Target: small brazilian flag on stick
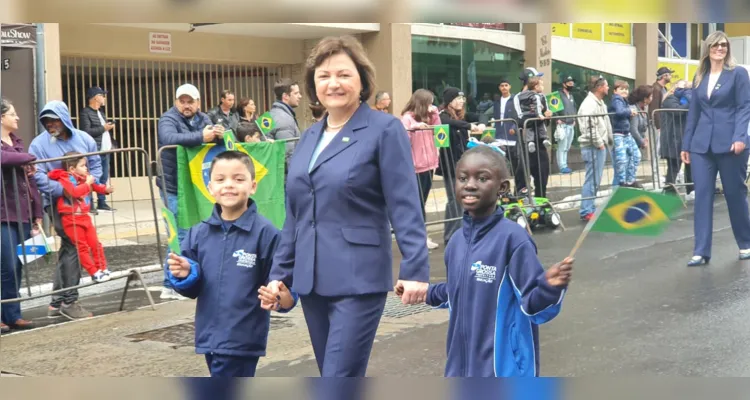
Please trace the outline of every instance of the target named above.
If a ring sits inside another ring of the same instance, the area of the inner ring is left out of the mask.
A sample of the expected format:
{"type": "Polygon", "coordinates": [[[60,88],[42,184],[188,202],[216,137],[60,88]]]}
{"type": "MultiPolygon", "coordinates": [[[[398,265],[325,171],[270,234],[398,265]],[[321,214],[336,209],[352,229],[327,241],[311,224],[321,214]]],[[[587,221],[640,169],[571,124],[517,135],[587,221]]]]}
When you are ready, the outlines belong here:
{"type": "Polygon", "coordinates": [[[274,129],[275,123],[269,111],[259,116],[256,122],[264,136],[267,136],[270,131],[274,129]]]}
{"type": "Polygon", "coordinates": [[[553,113],[556,113],[563,110],[564,106],[559,92],[555,91],[546,96],[549,110],[553,113]]]}
{"type": "Polygon", "coordinates": [[[224,143],[226,150],[231,150],[233,151],[237,149],[236,145],[237,141],[237,139],[232,130],[226,130],[223,134],[224,143]]]}
{"type": "Polygon", "coordinates": [[[496,137],[496,132],[495,128],[487,128],[482,132],[481,139],[479,139],[483,141],[486,140],[494,140],[496,137]]]}
{"type": "Polygon", "coordinates": [[[618,233],[645,236],[656,236],[662,233],[670,221],[671,216],[684,205],[678,197],[629,188],[620,187],[615,192],[591,227],[591,231],[618,233]]]}
{"type": "Polygon", "coordinates": [[[433,129],[435,141],[435,146],[438,148],[450,148],[449,125],[436,125],[433,129]]]}
{"type": "Polygon", "coordinates": [[[181,255],[180,244],[178,238],[178,234],[176,220],[174,214],[168,209],[162,206],[162,216],[166,222],[168,237],[168,245],[171,251],[172,252],[178,255],[181,255]]]}

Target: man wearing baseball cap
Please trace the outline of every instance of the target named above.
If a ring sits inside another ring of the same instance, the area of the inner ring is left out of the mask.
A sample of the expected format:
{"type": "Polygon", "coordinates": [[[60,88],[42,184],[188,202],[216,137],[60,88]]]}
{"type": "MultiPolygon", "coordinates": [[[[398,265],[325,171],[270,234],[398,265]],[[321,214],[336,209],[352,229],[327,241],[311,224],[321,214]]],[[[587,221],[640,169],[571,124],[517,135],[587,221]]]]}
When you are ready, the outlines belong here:
{"type": "MultiPolygon", "coordinates": [[[[112,149],[112,137],[110,132],[114,129],[115,125],[108,121],[103,108],[106,104],[107,100],[106,96],[108,92],[100,87],[91,87],[86,92],[86,96],[87,106],[80,111],[79,118],[79,129],[89,134],[95,141],[99,151],[107,151],[112,149]]],[[[102,169],[102,175],[100,179],[100,184],[106,184],[108,180],[109,176],[110,154],[100,154],[102,169]]],[[[92,211],[115,211],[106,202],[106,196],[100,193],[97,197],[97,204],[96,209],[92,207],[92,211]]]]}
{"type": "MultiPolygon", "coordinates": [[[[200,111],[200,94],[197,88],[191,84],[184,84],[176,90],[174,106],[162,115],[158,123],[158,147],[177,145],[192,147],[206,143],[215,142],[219,143],[223,138],[224,127],[220,125],[212,126],[211,121],[208,115],[200,111]]],[[[176,217],[178,209],[177,160],[176,149],[166,149],[161,152],[161,175],[157,179],[157,185],[160,189],[160,195],[165,205],[176,217]]],[[[176,293],[169,281],[168,276],[169,272],[165,270],[161,299],[183,299],[183,297],[176,293]]],[[[178,229],[178,238],[180,242],[185,238],[186,230],[178,229]]]]}

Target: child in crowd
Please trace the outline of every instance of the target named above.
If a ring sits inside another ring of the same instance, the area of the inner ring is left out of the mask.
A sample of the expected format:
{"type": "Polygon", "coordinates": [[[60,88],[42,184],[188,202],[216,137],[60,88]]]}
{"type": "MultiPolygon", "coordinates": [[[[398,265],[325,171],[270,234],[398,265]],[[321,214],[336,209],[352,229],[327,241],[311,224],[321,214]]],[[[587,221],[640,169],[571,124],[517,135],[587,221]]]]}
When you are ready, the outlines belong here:
{"type": "MultiPolygon", "coordinates": [[[[536,246],[529,234],[516,223],[504,218],[502,208],[497,206],[498,199],[509,190],[509,173],[503,156],[487,146],[478,146],[465,152],[457,164],[455,189],[465,211],[462,230],[453,236],[446,247],[447,282],[429,285],[426,304],[447,308],[451,314],[448,330],[445,377],[534,377],[539,375],[538,332],[537,325],[550,321],[560,312],[562,301],[572,274],[573,259],[568,258],[545,271],[538,258],[536,246]]],[[[403,293],[403,287],[398,286],[394,289],[399,296],[403,293]]]]}
{"type": "Polygon", "coordinates": [[[265,141],[269,142],[273,142],[275,140],[265,137],[262,133],[259,126],[254,122],[241,122],[237,128],[237,139],[240,141],[250,143],[255,143],[265,141]]]}
{"type": "MultiPolygon", "coordinates": [[[[254,166],[249,156],[238,151],[225,151],[214,157],[210,169],[209,193],[217,200],[214,212],[210,218],[189,229],[181,246],[182,256],[170,252],[167,261],[172,285],[179,294],[197,300],[195,319],[195,346],[197,354],[204,354],[211,377],[253,377],[260,357],[265,355],[270,319],[270,313],[261,307],[257,294],[261,286],[266,285],[275,251],[280,239],[280,231],[267,219],[258,213],[256,204],[249,197],[255,193],[256,187],[254,166]]],[[[299,296],[282,286],[276,309],[281,312],[289,312],[296,304],[299,296]]]]}
{"type": "MultiPolygon", "coordinates": [[[[94,281],[98,283],[110,280],[110,274],[102,245],[98,239],[96,231],[88,214],[91,208],[91,191],[105,195],[114,192],[113,187],[95,183],[95,178],[88,173],[87,157],[80,156],[62,161],[63,169],[50,170],[47,177],[60,183],[63,188],[63,195],[57,199],[57,207],[65,234],[69,237],[76,247],[81,265],[91,276],[94,281]]],[[[63,156],[77,156],[82,154],[78,152],[67,152],[63,156]]]]}
{"type": "Polygon", "coordinates": [[[614,82],[612,99],[608,107],[608,113],[613,114],[610,118],[614,137],[614,147],[613,151],[614,169],[615,177],[613,181],[613,186],[635,187],[636,181],[637,164],[640,160],[641,155],[636,141],[631,133],[631,118],[637,115],[637,111],[630,108],[627,100],[629,93],[629,84],[621,79],[614,82]]]}
{"type": "MultiPolygon", "coordinates": [[[[520,120],[518,125],[524,128],[524,123],[528,120],[534,118],[548,118],[553,114],[548,109],[546,98],[543,94],[544,87],[543,80],[538,77],[533,77],[528,80],[527,85],[527,89],[518,94],[514,100],[514,104],[520,120]]],[[[547,149],[551,146],[547,133],[545,123],[540,121],[533,121],[526,125],[523,131],[524,136],[524,140],[527,144],[530,153],[535,153],[538,142],[542,142],[547,149]]]]}

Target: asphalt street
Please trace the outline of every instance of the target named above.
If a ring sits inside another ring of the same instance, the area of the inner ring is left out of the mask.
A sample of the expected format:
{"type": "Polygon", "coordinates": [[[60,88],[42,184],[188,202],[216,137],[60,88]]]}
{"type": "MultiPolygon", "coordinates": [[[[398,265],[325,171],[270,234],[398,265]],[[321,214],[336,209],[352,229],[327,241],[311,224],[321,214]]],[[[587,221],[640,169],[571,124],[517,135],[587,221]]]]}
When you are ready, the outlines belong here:
{"type": "MultiPolygon", "coordinates": [[[[708,267],[688,268],[686,263],[692,254],[693,241],[692,212],[690,208],[683,211],[662,236],[656,238],[591,233],[577,254],[573,280],[565,300],[561,314],[554,320],[540,327],[541,343],[541,374],[545,376],[634,376],[651,375],[692,376],[750,376],[750,307],[750,262],[737,261],[738,250],[732,235],[723,198],[715,204],[713,259],[708,267]]],[[[448,318],[434,318],[447,310],[427,311],[390,320],[387,325],[391,331],[379,336],[372,353],[368,376],[441,376],[445,359],[445,339],[448,318]],[[401,320],[404,329],[397,329],[401,320]]],[[[318,376],[317,368],[302,325],[301,314],[290,320],[276,322],[269,337],[269,358],[259,365],[258,376],[318,376]],[[303,350],[279,354],[295,345],[303,350]]],[[[568,255],[583,228],[574,211],[564,215],[567,231],[539,232],[534,235],[543,264],[548,266],[568,255]]],[[[119,305],[119,293],[86,298],[83,303],[100,315],[115,311],[119,305]]],[[[13,357],[23,356],[24,341],[31,350],[30,340],[49,341],[48,337],[33,338],[34,331],[11,336],[4,351],[13,351],[13,357]]],[[[442,247],[431,252],[431,280],[435,282],[445,279],[442,247]]],[[[142,289],[132,293],[126,306],[129,311],[146,304],[142,289]]],[[[119,318],[131,320],[139,319],[140,311],[100,316],[100,321],[119,318]]],[[[159,373],[149,365],[140,363],[141,369],[129,369],[126,375],[139,376],[159,373]]],[[[126,340],[113,337],[107,345],[134,351],[135,345],[126,340]]],[[[200,360],[184,350],[171,357],[186,357],[195,365],[191,371],[201,371],[200,360]]],[[[24,366],[20,360],[11,371],[44,374],[44,369],[24,366]]],[[[44,320],[44,309],[24,310],[26,315],[40,322],[44,320]]],[[[397,276],[399,256],[394,244],[394,275],[397,276]]],[[[166,363],[168,352],[160,347],[159,362],[166,363]]],[[[435,232],[433,239],[439,242],[440,232],[435,232]]],[[[81,355],[80,364],[86,363],[86,355],[81,355]]],[[[127,324],[123,322],[120,330],[127,331],[127,324]]]]}

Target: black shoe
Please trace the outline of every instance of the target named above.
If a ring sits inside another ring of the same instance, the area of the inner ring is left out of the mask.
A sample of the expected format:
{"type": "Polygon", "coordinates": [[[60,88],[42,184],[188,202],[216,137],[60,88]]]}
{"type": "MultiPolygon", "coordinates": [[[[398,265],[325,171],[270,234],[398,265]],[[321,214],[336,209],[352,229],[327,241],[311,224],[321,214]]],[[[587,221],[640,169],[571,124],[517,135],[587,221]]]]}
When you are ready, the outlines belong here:
{"type": "Polygon", "coordinates": [[[116,211],[115,209],[111,208],[108,204],[104,203],[100,203],[97,207],[97,210],[101,211],[105,211],[112,212],[116,211]]]}
{"type": "Polygon", "coordinates": [[[92,215],[98,215],[98,212],[96,208],[94,207],[91,208],[89,213],[92,215]]]}

